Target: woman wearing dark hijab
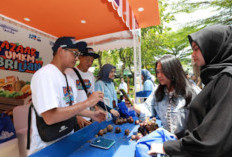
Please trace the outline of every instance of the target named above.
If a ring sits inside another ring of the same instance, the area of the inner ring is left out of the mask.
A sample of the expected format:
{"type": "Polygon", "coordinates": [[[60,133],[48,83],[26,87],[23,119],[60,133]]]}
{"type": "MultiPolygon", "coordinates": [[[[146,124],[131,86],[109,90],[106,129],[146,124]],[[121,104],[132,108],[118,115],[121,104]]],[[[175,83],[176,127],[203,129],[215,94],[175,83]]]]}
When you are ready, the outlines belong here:
{"type": "Polygon", "coordinates": [[[95,91],[102,91],[104,94],[104,99],[105,99],[109,100],[109,104],[106,105],[109,105],[104,107],[107,107],[107,111],[108,111],[114,115],[114,116],[118,117],[119,115],[118,110],[117,112],[114,108],[113,110],[114,105],[113,104],[117,105],[117,95],[115,89],[115,87],[113,81],[115,73],[116,67],[110,64],[105,64],[100,70],[99,74],[98,75],[98,79],[95,83],[95,91]]]}
{"type": "Polygon", "coordinates": [[[188,36],[193,50],[192,56],[195,63],[201,67],[201,74],[200,74],[202,81],[205,85],[200,94],[190,103],[189,116],[187,124],[187,129],[184,136],[178,140],[174,141],[168,141],[163,144],[152,144],[149,154],[161,153],[165,153],[169,155],[177,155],[181,154],[190,157],[227,157],[232,156],[232,113],[231,115],[232,107],[232,55],[232,26],[214,25],[216,26],[210,26],[188,36]]]}

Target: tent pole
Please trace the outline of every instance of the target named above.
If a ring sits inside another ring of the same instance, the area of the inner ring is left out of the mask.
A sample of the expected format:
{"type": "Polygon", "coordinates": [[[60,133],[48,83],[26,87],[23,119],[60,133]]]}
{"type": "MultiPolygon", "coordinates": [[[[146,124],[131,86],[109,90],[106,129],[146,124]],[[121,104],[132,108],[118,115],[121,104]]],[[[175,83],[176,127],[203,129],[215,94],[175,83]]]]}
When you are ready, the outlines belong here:
{"type": "Polygon", "coordinates": [[[140,29],[135,29],[135,20],[133,17],[133,31],[132,29],[133,37],[133,42],[134,58],[134,89],[135,103],[139,103],[138,100],[138,98],[136,98],[136,92],[140,91],[142,86],[141,77],[141,33],[140,29]]]}

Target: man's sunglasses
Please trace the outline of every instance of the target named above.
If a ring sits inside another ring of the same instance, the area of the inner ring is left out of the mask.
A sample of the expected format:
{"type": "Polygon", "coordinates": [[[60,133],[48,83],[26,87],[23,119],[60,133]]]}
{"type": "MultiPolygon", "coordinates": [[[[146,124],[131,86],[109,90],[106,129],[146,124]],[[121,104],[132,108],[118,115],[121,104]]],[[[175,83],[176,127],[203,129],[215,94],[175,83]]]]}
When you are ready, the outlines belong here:
{"type": "Polygon", "coordinates": [[[79,57],[80,56],[80,52],[78,51],[73,50],[64,48],[64,50],[71,52],[76,56],[74,57],[79,57]]]}

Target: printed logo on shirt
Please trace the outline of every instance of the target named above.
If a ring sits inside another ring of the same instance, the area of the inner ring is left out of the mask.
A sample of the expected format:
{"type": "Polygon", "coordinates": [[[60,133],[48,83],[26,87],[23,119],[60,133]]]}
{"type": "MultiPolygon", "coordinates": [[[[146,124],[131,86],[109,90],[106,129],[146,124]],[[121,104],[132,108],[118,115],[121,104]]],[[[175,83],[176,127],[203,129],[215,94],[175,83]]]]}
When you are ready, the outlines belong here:
{"type": "Polygon", "coordinates": [[[73,91],[71,87],[69,87],[70,95],[69,94],[67,90],[67,87],[63,87],[64,98],[63,96],[63,98],[67,105],[68,104],[70,103],[70,97],[71,99],[72,104],[74,102],[73,91]]]}
{"type": "MultiPolygon", "coordinates": [[[[80,80],[76,80],[76,85],[78,90],[84,90],[80,80]]],[[[86,79],[83,80],[87,89],[89,89],[90,88],[92,84],[91,84],[90,80],[86,79]]]]}

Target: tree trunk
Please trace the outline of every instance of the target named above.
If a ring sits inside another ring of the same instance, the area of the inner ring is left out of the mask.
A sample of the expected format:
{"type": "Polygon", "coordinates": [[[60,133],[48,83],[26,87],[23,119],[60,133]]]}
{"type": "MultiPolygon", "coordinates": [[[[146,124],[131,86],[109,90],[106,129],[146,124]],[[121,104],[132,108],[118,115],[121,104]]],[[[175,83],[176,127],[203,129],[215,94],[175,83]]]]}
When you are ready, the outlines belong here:
{"type": "Polygon", "coordinates": [[[132,80],[134,86],[134,72],[131,70],[131,66],[129,64],[128,67],[129,65],[129,69],[132,75],[132,79],[133,81],[132,80]]]}
{"type": "Polygon", "coordinates": [[[125,65],[124,61],[123,64],[121,68],[120,75],[120,77],[123,77],[124,75],[125,65]]]}

